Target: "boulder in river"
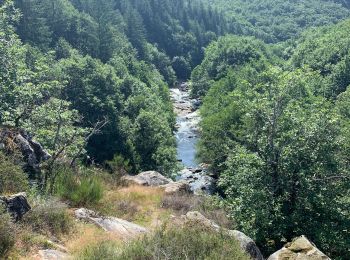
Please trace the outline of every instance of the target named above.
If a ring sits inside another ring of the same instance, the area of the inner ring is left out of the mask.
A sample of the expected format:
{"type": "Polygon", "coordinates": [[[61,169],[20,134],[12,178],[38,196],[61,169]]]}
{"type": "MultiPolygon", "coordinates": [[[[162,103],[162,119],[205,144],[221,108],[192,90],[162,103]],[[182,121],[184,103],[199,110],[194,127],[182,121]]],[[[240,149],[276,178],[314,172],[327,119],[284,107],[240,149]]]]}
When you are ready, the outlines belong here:
{"type": "Polygon", "coordinates": [[[148,232],[147,229],[136,224],[120,219],[113,217],[105,217],[101,216],[94,211],[82,208],[75,211],[76,218],[92,223],[101,228],[107,232],[110,232],[117,235],[126,240],[148,232]]]}
{"type": "Polygon", "coordinates": [[[159,186],[168,184],[174,181],[166,177],[155,171],[147,171],[139,174],[135,176],[132,176],[128,175],[123,177],[123,180],[129,183],[138,185],[147,186],[159,186]]]}
{"type": "Polygon", "coordinates": [[[6,196],[0,196],[0,202],[5,208],[9,214],[10,214],[14,221],[18,221],[22,219],[22,218],[31,208],[27,200],[26,193],[20,193],[13,195],[5,197],[6,196]]]}
{"type": "Polygon", "coordinates": [[[213,221],[209,219],[208,219],[200,213],[195,211],[193,212],[189,212],[181,218],[186,222],[194,222],[209,228],[218,232],[222,232],[234,238],[239,242],[242,249],[243,250],[250,255],[251,259],[256,260],[264,260],[264,258],[260,250],[252,239],[243,233],[239,231],[235,230],[230,230],[223,228],[222,228],[213,221]]]}
{"type": "Polygon", "coordinates": [[[331,259],[322,252],[311,242],[304,236],[302,236],[295,239],[290,243],[288,243],[280,250],[271,255],[268,259],[269,260],[284,260],[288,259],[305,260],[329,260],[331,259]]]}
{"type": "Polygon", "coordinates": [[[212,194],[216,191],[215,179],[208,175],[206,171],[202,169],[183,169],[179,174],[179,180],[183,180],[188,182],[190,186],[192,192],[196,194],[212,194]]]}

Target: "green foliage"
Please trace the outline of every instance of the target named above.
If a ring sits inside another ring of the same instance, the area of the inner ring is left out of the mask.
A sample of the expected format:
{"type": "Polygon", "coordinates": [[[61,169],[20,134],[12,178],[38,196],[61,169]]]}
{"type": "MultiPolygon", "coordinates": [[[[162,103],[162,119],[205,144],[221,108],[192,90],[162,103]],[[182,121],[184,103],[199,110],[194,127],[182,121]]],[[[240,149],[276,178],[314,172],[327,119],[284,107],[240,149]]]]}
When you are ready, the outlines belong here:
{"type": "Polygon", "coordinates": [[[12,194],[20,192],[23,192],[27,190],[29,186],[28,183],[28,177],[19,166],[15,165],[10,159],[1,152],[0,153],[0,194],[12,194]]]}
{"type": "Polygon", "coordinates": [[[112,160],[106,162],[108,168],[111,170],[112,174],[118,174],[121,176],[124,174],[131,172],[130,160],[129,159],[125,159],[122,155],[115,155],[112,160]]]}
{"type": "Polygon", "coordinates": [[[89,247],[79,256],[83,259],[170,259],[174,260],[179,259],[235,259],[249,259],[249,257],[243,253],[237,241],[234,239],[199,226],[195,224],[188,225],[183,228],[178,228],[174,227],[168,228],[163,227],[155,232],[155,234],[149,235],[136,241],[126,245],[125,247],[121,247],[111,242],[106,241],[95,246],[89,247]]]}
{"type": "MultiPolygon", "coordinates": [[[[343,131],[348,132],[348,127],[342,121],[341,117],[330,101],[313,93],[320,82],[318,73],[307,70],[298,70],[291,72],[272,67],[260,72],[254,72],[254,77],[249,76],[252,70],[243,67],[241,71],[229,75],[225,79],[218,81],[209,92],[202,107],[203,123],[203,135],[201,143],[202,156],[208,160],[220,175],[219,184],[230,205],[232,216],[237,222],[240,229],[253,236],[266,253],[270,253],[282,246],[285,239],[289,241],[300,234],[305,234],[325,252],[335,257],[348,255],[345,244],[338,242],[333,238],[337,237],[346,242],[349,211],[345,202],[349,185],[346,157],[348,152],[343,131]],[[321,221],[324,225],[320,226],[321,221]]],[[[344,96],[344,102],[348,99],[344,96]]]]}
{"type": "Polygon", "coordinates": [[[228,35],[218,39],[217,41],[213,42],[206,48],[205,57],[201,64],[194,69],[191,76],[192,84],[192,95],[197,96],[204,96],[209,89],[214,80],[218,80],[226,76],[229,70],[234,70],[245,64],[258,61],[263,62],[269,57],[269,62],[273,62],[274,58],[265,44],[262,42],[251,37],[245,37],[228,35]]]}
{"type": "Polygon", "coordinates": [[[230,25],[236,34],[250,35],[269,43],[274,43],[294,38],[300,35],[305,28],[314,27],[335,23],[345,18],[349,17],[349,10],[336,3],[337,1],[325,0],[301,0],[297,1],[289,0],[264,0],[266,1],[252,0],[248,1],[242,0],[207,0],[208,3],[223,11],[230,19],[230,25]]]}
{"type": "Polygon", "coordinates": [[[333,26],[324,27],[306,31],[298,41],[291,57],[291,62],[294,67],[299,67],[307,65],[314,70],[320,71],[320,73],[325,79],[328,84],[323,88],[318,89],[319,94],[328,96],[329,97],[335,97],[347,89],[350,84],[350,78],[349,74],[350,68],[350,41],[348,36],[350,32],[350,19],[333,26]]]}
{"type": "Polygon", "coordinates": [[[67,207],[59,201],[53,199],[47,198],[37,198],[32,206],[32,210],[24,216],[23,221],[24,224],[32,229],[33,232],[39,233],[45,235],[52,235],[58,237],[62,235],[67,234],[72,231],[73,227],[73,220],[67,211],[67,207]]]}
{"type": "Polygon", "coordinates": [[[4,209],[3,210],[2,205],[0,205],[0,257],[5,259],[7,255],[15,243],[15,231],[12,223],[8,214],[3,213],[4,209]]]}
{"type": "Polygon", "coordinates": [[[69,200],[73,206],[86,206],[93,205],[97,203],[102,199],[103,195],[103,185],[101,180],[96,176],[91,173],[90,174],[87,172],[78,174],[74,172],[70,169],[66,167],[61,167],[55,170],[58,171],[54,189],[57,195],[64,199],[69,200]]]}

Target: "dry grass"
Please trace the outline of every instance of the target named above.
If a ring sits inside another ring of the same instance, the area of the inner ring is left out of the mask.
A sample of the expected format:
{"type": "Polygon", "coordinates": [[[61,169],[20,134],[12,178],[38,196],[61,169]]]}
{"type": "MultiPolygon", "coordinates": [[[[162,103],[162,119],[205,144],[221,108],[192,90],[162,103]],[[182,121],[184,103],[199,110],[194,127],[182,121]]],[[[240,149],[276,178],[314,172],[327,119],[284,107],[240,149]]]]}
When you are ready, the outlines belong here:
{"type": "Polygon", "coordinates": [[[122,238],[117,236],[114,234],[106,232],[92,224],[80,223],[77,224],[76,233],[72,236],[67,236],[65,241],[65,245],[68,250],[71,254],[75,254],[82,251],[84,248],[102,243],[105,241],[113,241],[122,243],[122,238]]]}
{"type": "Polygon", "coordinates": [[[235,226],[234,222],[230,219],[228,217],[224,209],[218,206],[218,202],[215,197],[201,196],[196,196],[189,194],[184,193],[180,194],[165,195],[162,200],[160,206],[165,209],[172,210],[172,213],[179,216],[185,214],[190,211],[197,211],[201,212],[204,216],[213,221],[222,227],[230,229],[233,229],[235,226]]]}
{"type": "Polygon", "coordinates": [[[141,186],[130,186],[126,187],[122,187],[119,189],[111,189],[106,192],[104,197],[98,205],[94,209],[104,215],[118,217],[144,226],[151,227],[157,224],[170,215],[168,210],[159,207],[161,201],[162,201],[164,194],[163,190],[157,188],[141,186]]]}
{"type": "MultiPolygon", "coordinates": [[[[225,211],[219,208],[216,203],[210,198],[190,195],[191,194],[181,194],[165,195],[163,189],[159,188],[140,186],[118,186],[114,183],[108,183],[105,179],[103,185],[105,189],[103,198],[95,205],[91,209],[105,216],[110,216],[120,218],[143,226],[155,232],[165,223],[168,223],[171,215],[180,215],[185,214],[189,211],[199,211],[208,218],[211,219],[223,227],[232,228],[232,223],[226,216],[225,211]]],[[[74,226],[74,233],[67,233],[63,232],[59,244],[64,245],[70,254],[78,256],[88,248],[96,248],[104,251],[102,245],[112,243],[112,249],[116,247],[122,250],[126,246],[122,238],[114,234],[106,232],[94,225],[81,222],[77,222],[74,226]]],[[[21,228],[20,233],[17,237],[13,259],[36,259],[27,256],[35,256],[40,249],[47,249],[53,247],[46,241],[51,239],[50,235],[57,235],[56,232],[40,232],[36,227],[41,225],[28,225],[21,228]]],[[[74,215],[74,209],[68,209],[69,215],[74,215]]],[[[48,222],[40,220],[40,224],[48,222]]],[[[39,216],[47,216],[44,214],[39,214],[39,216]]],[[[37,222],[29,221],[34,224],[37,222]]],[[[44,220],[46,218],[37,218],[44,220]]]]}

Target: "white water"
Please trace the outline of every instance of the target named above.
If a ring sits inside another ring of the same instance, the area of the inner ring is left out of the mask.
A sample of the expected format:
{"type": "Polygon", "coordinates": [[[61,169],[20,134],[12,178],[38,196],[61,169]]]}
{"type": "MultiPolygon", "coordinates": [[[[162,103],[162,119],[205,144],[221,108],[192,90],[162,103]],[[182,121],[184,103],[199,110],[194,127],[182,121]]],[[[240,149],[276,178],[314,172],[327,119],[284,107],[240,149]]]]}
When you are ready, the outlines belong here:
{"type": "Polygon", "coordinates": [[[198,140],[198,126],[200,119],[197,111],[193,111],[192,104],[193,100],[190,99],[189,94],[187,90],[171,89],[171,97],[173,101],[175,111],[177,115],[177,130],[176,134],[177,144],[177,157],[183,164],[187,168],[194,168],[198,167],[198,163],[196,161],[196,147],[198,140]]]}

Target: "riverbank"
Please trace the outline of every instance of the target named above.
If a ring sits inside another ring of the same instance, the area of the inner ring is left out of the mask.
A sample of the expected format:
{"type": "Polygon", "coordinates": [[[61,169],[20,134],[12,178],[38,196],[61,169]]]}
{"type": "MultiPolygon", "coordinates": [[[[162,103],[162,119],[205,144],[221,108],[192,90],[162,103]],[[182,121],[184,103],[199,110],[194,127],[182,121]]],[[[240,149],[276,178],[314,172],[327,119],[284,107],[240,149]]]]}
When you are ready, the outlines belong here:
{"type": "Polygon", "coordinates": [[[202,193],[213,194],[215,191],[215,180],[209,174],[206,166],[198,162],[197,158],[197,144],[200,138],[200,131],[199,126],[200,122],[199,107],[199,101],[195,99],[190,99],[190,91],[187,83],[183,83],[180,87],[170,89],[170,93],[176,115],[177,115],[176,126],[177,130],[175,133],[177,144],[177,157],[184,167],[179,173],[176,180],[185,180],[190,183],[192,191],[196,193],[202,193]]]}

